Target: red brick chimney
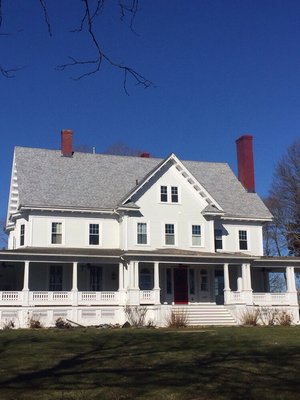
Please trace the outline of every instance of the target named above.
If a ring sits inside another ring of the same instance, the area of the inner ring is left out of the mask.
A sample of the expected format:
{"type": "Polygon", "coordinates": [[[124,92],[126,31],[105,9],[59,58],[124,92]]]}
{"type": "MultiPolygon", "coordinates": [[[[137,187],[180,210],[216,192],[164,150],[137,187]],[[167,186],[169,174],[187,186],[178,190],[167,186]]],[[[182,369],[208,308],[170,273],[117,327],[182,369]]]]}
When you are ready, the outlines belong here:
{"type": "Polygon", "coordinates": [[[150,158],[150,153],[144,152],[140,154],[140,157],[145,158],[150,158]]]}
{"type": "Polygon", "coordinates": [[[70,157],[73,155],[72,144],[72,130],[62,130],[61,133],[61,151],[62,155],[66,157],[70,157]]]}
{"type": "Polygon", "coordinates": [[[238,173],[238,178],[239,180],[248,192],[255,192],[254,175],[254,167],[253,158],[252,141],[253,137],[250,135],[244,135],[236,140],[237,157],[238,173]]]}

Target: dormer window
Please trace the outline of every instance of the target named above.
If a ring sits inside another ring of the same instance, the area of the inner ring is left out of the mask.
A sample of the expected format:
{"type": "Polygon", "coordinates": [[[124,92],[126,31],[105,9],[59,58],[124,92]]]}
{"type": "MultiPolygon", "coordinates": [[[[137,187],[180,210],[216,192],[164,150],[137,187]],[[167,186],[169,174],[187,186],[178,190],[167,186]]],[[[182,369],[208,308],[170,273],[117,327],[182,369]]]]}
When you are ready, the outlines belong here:
{"type": "Polygon", "coordinates": [[[169,186],[163,185],[161,186],[160,187],[160,201],[163,203],[178,203],[179,201],[179,191],[177,186],[169,186]]]}
{"type": "Polygon", "coordinates": [[[25,224],[22,224],[20,227],[20,246],[24,246],[25,242],[25,224]]]}

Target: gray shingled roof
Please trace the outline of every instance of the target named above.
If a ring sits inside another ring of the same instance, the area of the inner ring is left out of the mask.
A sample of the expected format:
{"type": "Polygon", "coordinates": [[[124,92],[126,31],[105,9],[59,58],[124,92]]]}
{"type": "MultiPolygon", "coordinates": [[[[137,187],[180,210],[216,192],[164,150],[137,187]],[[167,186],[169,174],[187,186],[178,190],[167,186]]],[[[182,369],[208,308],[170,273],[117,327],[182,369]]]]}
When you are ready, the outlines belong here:
{"type": "MultiPolygon", "coordinates": [[[[118,206],[122,198],[128,193],[152,170],[161,163],[163,159],[121,156],[100,154],[76,153],[71,157],[62,157],[60,150],[50,150],[19,147],[15,147],[15,156],[20,203],[22,206],[87,208],[101,209],[106,208],[110,209],[118,206]]],[[[247,193],[237,179],[227,164],[189,161],[183,161],[184,165],[195,177],[199,182],[221,206],[227,216],[256,218],[270,218],[270,213],[256,194],[247,193]]]]}

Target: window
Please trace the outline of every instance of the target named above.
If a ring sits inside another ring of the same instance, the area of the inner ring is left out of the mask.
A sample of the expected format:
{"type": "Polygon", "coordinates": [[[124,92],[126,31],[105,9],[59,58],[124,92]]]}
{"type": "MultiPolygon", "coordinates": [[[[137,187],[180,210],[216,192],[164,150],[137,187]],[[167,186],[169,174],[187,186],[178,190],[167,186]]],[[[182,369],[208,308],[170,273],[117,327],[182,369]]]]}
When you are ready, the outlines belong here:
{"type": "Polygon", "coordinates": [[[189,269],[189,287],[190,293],[191,295],[195,294],[195,270],[193,269],[189,269]]]}
{"type": "Polygon", "coordinates": [[[174,245],[175,243],[175,233],[174,224],[165,224],[165,244],[168,245],[174,245]]]}
{"type": "Polygon", "coordinates": [[[137,223],[137,244],[147,244],[147,224],[145,223],[137,223]]]}
{"type": "Polygon", "coordinates": [[[89,244],[92,245],[99,245],[99,224],[89,224],[89,244]]]}
{"type": "Polygon", "coordinates": [[[199,225],[192,225],[192,246],[201,246],[201,226],[199,225]]]}
{"type": "Polygon", "coordinates": [[[160,195],[161,202],[168,202],[168,195],[167,186],[161,186],[161,190],[160,195]]]}
{"type": "Polygon", "coordinates": [[[160,201],[166,203],[178,203],[179,201],[179,191],[177,186],[169,186],[163,185],[165,186],[160,186],[160,201]]]}
{"type": "Polygon", "coordinates": [[[25,224],[22,224],[20,227],[20,246],[24,246],[25,240],[25,224]]]}
{"type": "Polygon", "coordinates": [[[90,290],[93,291],[101,291],[102,289],[102,268],[97,266],[92,266],[88,265],[90,273],[90,290]]]}
{"type": "Polygon", "coordinates": [[[200,287],[201,291],[208,291],[208,279],[207,270],[205,269],[201,269],[200,274],[200,287]]]}
{"type": "Polygon", "coordinates": [[[49,285],[49,290],[52,291],[62,291],[63,273],[63,269],[62,265],[52,265],[50,266],[49,285]]]}
{"type": "Polygon", "coordinates": [[[144,268],[140,271],[139,280],[139,286],[141,290],[151,290],[153,289],[152,278],[150,270],[148,268],[144,268]]]}
{"type": "Polygon", "coordinates": [[[166,290],[167,294],[172,294],[172,271],[169,267],[166,271],[166,290]]]}
{"type": "Polygon", "coordinates": [[[239,230],[239,249],[242,250],[246,250],[248,249],[247,236],[247,231],[243,230],[239,230]]]}
{"type": "Polygon", "coordinates": [[[215,250],[220,249],[224,248],[223,247],[222,242],[222,229],[215,229],[214,233],[215,239],[215,250]]]}
{"type": "Polygon", "coordinates": [[[172,186],[171,189],[171,202],[174,203],[178,203],[178,187],[176,187],[172,186]]]}
{"type": "Polygon", "coordinates": [[[54,222],[52,223],[51,240],[51,244],[62,244],[62,223],[60,222],[54,222]]]}

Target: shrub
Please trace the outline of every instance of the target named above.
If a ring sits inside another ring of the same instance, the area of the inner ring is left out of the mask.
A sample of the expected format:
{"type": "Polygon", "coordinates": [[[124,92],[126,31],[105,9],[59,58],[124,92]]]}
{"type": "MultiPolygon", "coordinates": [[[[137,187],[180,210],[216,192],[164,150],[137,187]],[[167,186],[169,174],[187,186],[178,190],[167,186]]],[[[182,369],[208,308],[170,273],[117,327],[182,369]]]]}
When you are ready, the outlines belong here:
{"type": "Polygon", "coordinates": [[[286,311],[281,311],[277,317],[277,323],[280,325],[284,326],[288,326],[292,325],[292,318],[291,314],[286,311]]]}
{"type": "Polygon", "coordinates": [[[60,329],[67,329],[71,328],[71,324],[63,319],[64,318],[58,317],[60,318],[57,318],[55,322],[55,326],[60,329]]]}
{"type": "Polygon", "coordinates": [[[28,325],[30,329],[39,329],[43,327],[43,326],[39,319],[35,319],[32,317],[31,316],[28,320],[28,325]]]}
{"type": "Polygon", "coordinates": [[[124,307],[124,311],[130,325],[134,327],[138,327],[145,326],[145,322],[147,311],[147,307],[145,306],[131,306],[127,305],[124,307]]]}
{"type": "Polygon", "coordinates": [[[179,309],[175,310],[171,310],[171,312],[168,318],[167,319],[167,326],[170,327],[179,328],[186,327],[188,322],[187,310],[185,309],[179,309]]]}
{"type": "Polygon", "coordinates": [[[240,321],[242,325],[251,326],[257,326],[259,321],[259,310],[257,309],[248,309],[244,312],[243,312],[240,318],[240,321]]]}
{"type": "Polygon", "coordinates": [[[15,328],[15,322],[12,320],[6,320],[3,324],[3,330],[7,330],[15,328]]]}

